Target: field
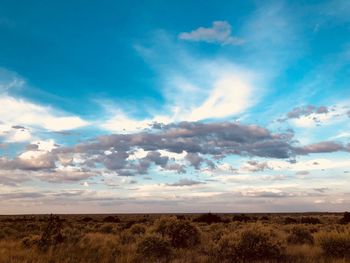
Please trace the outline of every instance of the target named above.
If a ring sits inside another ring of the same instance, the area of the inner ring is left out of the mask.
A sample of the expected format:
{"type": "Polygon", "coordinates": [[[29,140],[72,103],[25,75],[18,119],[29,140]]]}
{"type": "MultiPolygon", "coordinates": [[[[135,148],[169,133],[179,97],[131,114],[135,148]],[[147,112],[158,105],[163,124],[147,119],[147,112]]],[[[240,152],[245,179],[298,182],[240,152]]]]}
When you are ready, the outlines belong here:
{"type": "Polygon", "coordinates": [[[158,214],[142,215],[40,215],[0,216],[0,262],[34,262],[42,263],[51,262],[167,262],[315,262],[350,262],[350,234],[349,213],[340,214],[334,213],[282,214],[212,214],[190,214],[162,215],[158,214]]]}

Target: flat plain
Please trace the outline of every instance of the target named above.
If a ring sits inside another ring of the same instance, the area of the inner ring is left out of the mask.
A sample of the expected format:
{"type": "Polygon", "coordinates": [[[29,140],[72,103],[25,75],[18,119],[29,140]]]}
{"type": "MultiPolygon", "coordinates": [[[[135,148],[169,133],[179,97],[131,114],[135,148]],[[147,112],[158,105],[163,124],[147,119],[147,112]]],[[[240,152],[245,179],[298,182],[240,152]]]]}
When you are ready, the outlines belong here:
{"type": "Polygon", "coordinates": [[[350,222],[349,213],[246,214],[126,214],[62,215],[30,215],[0,216],[0,263],[33,262],[43,263],[50,262],[175,262],[198,262],[202,263],[217,262],[350,262],[350,222]]]}

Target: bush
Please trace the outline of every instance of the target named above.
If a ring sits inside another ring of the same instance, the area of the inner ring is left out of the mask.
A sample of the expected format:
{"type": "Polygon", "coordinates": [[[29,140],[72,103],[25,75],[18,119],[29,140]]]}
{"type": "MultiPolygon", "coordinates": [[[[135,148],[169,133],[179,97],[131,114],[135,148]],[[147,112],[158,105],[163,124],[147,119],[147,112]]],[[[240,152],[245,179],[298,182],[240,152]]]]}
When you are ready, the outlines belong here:
{"type": "Polygon", "coordinates": [[[301,223],[306,224],[321,224],[321,222],[319,218],[315,217],[302,217],[301,219],[301,223]]]}
{"type": "Polygon", "coordinates": [[[245,222],[254,221],[253,219],[248,216],[247,216],[243,214],[239,215],[234,215],[232,219],[232,221],[241,222],[245,222]]]}
{"type": "Polygon", "coordinates": [[[21,240],[22,247],[23,246],[27,248],[29,248],[33,246],[38,244],[40,240],[40,236],[38,235],[33,235],[26,237],[21,240]]]}
{"type": "Polygon", "coordinates": [[[136,251],[139,256],[145,257],[151,259],[158,258],[165,259],[170,257],[172,253],[172,249],[169,240],[168,240],[161,236],[160,235],[152,234],[153,235],[148,235],[146,236],[138,242],[136,251]]]}
{"type": "Polygon", "coordinates": [[[295,224],[299,222],[294,218],[290,217],[287,217],[284,219],[284,223],[287,224],[295,224]]]}
{"type": "Polygon", "coordinates": [[[349,212],[345,212],[342,219],[341,218],[340,223],[345,224],[350,223],[350,213],[349,212]]]}
{"type": "MultiPolygon", "coordinates": [[[[72,246],[73,251],[75,252],[73,256],[78,257],[78,258],[72,261],[66,261],[69,262],[78,262],[79,257],[83,257],[88,262],[114,262],[116,257],[121,254],[120,243],[119,245],[118,238],[114,235],[98,233],[88,233],[83,236],[77,245],[72,246]]],[[[62,262],[58,260],[57,262],[62,262]]]]}
{"type": "Polygon", "coordinates": [[[201,215],[193,220],[193,222],[198,222],[210,224],[215,223],[219,223],[223,222],[222,218],[219,216],[214,214],[208,213],[209,214],[205,214],[201,215]]]}
{"type": "Polygon", "coordinates": [[[129,230],[130,232],[131,233],[135,235],[141,235],[145,233],[146,231],[146,227],[144,225],[140,224],[135,224],[131,226],[129,230]]]}
{"type": "Polygon", "coordinates": [[[312,244],[314,243],[314,239],[311,233],[307,228],[303,227],[294,227],[291,232],[291,233],[287,238],[288,243],[295,244],[312,244]]]}
{"type": "Polygon", "coordinates": [[[100,227],[100,232],[105,233],[112,233],[114,228],[112,224],[105,224],[100,227]]]}
{"type": "Polygon", "coordinates": [[[119,223],[120,221],[120,219],[116,216],[108,216],[104,218],[103,221],[103,222],[112,223],[119,223]]]}
{"type": "Polygon", "coordinates": [[[329,257],[339,257],[343,258],[345,257],[349,258],[350,256],[350,233],[340,233],[334,232],[336,233],[329,233],[324,235],[320,237],[320,245],[325,255],[329,257]]]}
{"type": "Polygon", "coordinates": [[[186,248],[191,247],[197,245],[200,241],[200,233],[197,227],[192,224],[188,221],[183,220],[179,220],[174,217],[164,218],[164,217],[159,220],[155,222],[155,231],[163,236],[169,237],[171,242],[172,246],[176,248],[186,248]]]}
{"type": "Polygon", "coordinates": [[[83,218],[79,221],[87,223],[92,221],[94,220],[90,217],[85,217],[83,218]]]}
{"type": "Polygon", "coordinates": [[[129,229],[122,231],[119,236],[120,240],[121,243],[125,245],[128,244],[134,243],[135,242],[137,238],[138,237],[131,233],[130,233],[129,229]]]}
{"type": "Polygon", "coordinates": [[[218,249],[217,254],[219,259],[223,261],[227,260],[229,262],[248,262],[264,260],[277,260],[282,258],[284,251],[284,249],[280,243],[272,240],[269,234],[256,229],[253,230],[247,230],[238,235],[229,234],[222,237],[218,244],[218,249]]]}
{"type": "Polygon", "coordinates": [[[48,219],[48,223],[41,236],[39,242],[38,240],[38,245],[41,250],[47,250],[50,246],[54,246],[59,244],[63,242],[64,238],[61,232],[62,230],[62,220],[57,216],[51,215],[48,219]]]}
{"type": "Polygon", "coordinates": [[[176,215],[176,218],[179,220],[186,220],[186,217],[183,215],[176,215]]]}

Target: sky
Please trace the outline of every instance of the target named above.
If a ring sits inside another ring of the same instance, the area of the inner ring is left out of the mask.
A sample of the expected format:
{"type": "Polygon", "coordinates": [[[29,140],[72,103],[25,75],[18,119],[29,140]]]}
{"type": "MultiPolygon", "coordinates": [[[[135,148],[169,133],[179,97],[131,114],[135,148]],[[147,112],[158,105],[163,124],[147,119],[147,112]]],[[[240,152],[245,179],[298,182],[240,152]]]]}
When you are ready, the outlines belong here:
{"type": "Polygon", "coordinates": [[[346,0],[330,1],[181,1],[111,1],[105,0],[75,1],[59,0],[47,1],[1,0],[0,5],[0,214],[57,213],[152,213],[215,212],[276,212],[343,211],[350,207],[350,3],[346,0]]]}

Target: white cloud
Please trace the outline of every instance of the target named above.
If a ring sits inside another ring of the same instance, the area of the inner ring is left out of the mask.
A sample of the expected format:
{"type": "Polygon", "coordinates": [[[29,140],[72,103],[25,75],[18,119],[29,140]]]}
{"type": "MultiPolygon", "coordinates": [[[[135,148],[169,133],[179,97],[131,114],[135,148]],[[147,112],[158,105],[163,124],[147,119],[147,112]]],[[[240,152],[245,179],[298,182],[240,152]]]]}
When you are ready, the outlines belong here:
{"type": "Polygon", "coordinates": [[[340,132],[340,133],[333,137],[330,138],[333,140],[344,138],[349,138],[350,136],[350,132],[340,132]]]}
{"type": "Polygon", "coordinates": [[[350,165],[350,161],[348,160],[343,160],[339,159],[335,160],[322,158],[316,158],[318,159],[314,159],[305,161],[298,161],[297,163],[293,164],[290,163],[286,161],[272,160],[267,162],[269,166],[275,170],[281,170],[302,171],[308,171],[326,169],[347,169],[350,165]]]}
{"type": "Polygon", "coordinates": [[[121,133],[126,133],[135,132],[146,128],[149,127],[150,121],[146,120],[135,120],[130,118],[126,116],[121,112],[120,112],[116,114],[116,116],[109,119],[101,124],[101,128],[114,132],[121,133]]]}
{"type": "Polygon", "coordinates": [[[252,94],[253,88],[251,84],[247,81],[236,74],[232,74],[224,77],[216,82],[213,89],[206,100],[197,108],[193,109],[189,117],[189,120],[194,121],[210,118],[222,118],[234,115],[235,114],[240,113],[247,109],[252,103],[252,94]]]}
{"type": "MultiPolygon", "coordinates": [[[[12,97],[7,95],[0,96],[0,114],[2,123],[10,127],[14,125],[22,125],[26,127],[38,127],[53,131],[57,131],[70,130],[82,127],[88,125],[88,122],[76,116],[70,116],[66,114],[60,112],[52,108],[39,105],[25,100],[12,97]]],[[[19,139],[23,139],[21,136],[19,139]]]]}
{"type": "Polygon", "coordinates": [[[197,29],[190,32],[184,32],[179,34],[179,39],[189,41],[193,41],[197,42],[201,41],[211,43],[216,43],[224,45],[239,45],[244,43],[243,39],[237,37],[231,36],[232,29],[231,25],[226,21],[215,21],[212,23],[212,27],[208,28],[202,27],[197,28],[197,29]]]}
{"type": "Polygon", "coordinates": [[[11,72],[3,68],[0,68],[0,92],[6,92],[10,90],[23,87],[25,84],[25,80],[24,80],[15,73],[13,72],[11,72]]]}

